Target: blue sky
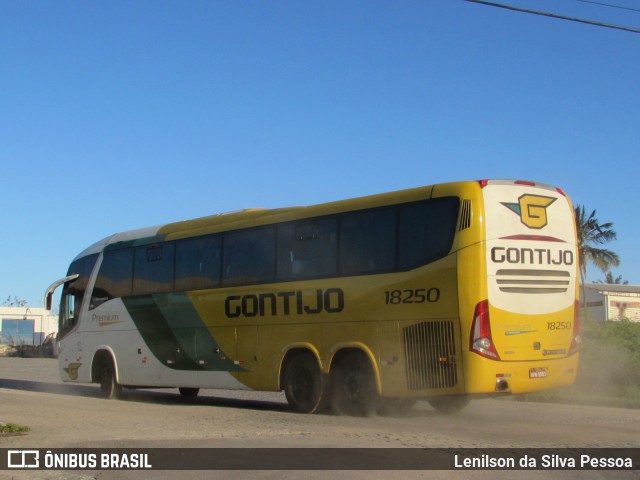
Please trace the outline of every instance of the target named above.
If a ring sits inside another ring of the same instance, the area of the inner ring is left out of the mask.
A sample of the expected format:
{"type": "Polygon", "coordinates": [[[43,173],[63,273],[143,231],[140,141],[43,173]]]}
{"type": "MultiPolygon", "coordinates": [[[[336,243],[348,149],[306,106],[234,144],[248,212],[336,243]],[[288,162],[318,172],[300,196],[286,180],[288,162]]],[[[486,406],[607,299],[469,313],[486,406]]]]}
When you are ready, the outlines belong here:
{"type": "MultiPolygon", "coordinates": [[[[0,159],[3,177],[0,210],[3,214],[0,303],[10,294],[39,307],[47,285],[65,275],[70,259],[91,243],[115,232],[243,208],[305,205],[447,181],[489,178],[527,179],[561,186],[576,203],[598,211],[599,220],[614,222],[619,239],[607,246],[619,254],[622,264],[613,274],[640,285],[638,195],[640,135],[640,34],[525,14],[456,0],[144,1],[0,1],[0,159]]],[[[640,12],[573,0],[503,0],[511,5],[640,28],[640,12]]],[[[610,0],[615,6],[639,7],[636,0],[610,0]]],[[[605,278],[590,266],[590,280],[605,278]]]]}

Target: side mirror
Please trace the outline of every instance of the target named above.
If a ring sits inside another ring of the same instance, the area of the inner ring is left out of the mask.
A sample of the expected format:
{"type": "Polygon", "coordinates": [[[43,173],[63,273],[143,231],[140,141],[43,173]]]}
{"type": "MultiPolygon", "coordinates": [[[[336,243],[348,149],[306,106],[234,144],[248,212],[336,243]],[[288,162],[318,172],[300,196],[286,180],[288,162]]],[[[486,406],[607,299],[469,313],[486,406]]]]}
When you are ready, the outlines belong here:
{"type": "Polygon", "coordinates": [[[48,287],[45,293],[44,301],[45,309],[51,311],[52,307],[52,300],[53,294],[57,287],[73,280],[77,279],[81,275],[77,274],[73,274],[63,278],[55,282],[48,287]]]}

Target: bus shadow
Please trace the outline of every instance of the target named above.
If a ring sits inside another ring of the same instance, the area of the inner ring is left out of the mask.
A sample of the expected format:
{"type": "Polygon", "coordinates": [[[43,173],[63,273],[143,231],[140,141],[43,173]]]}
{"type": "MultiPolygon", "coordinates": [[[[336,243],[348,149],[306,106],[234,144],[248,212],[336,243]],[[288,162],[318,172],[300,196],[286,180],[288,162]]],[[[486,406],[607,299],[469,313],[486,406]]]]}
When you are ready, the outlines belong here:
{"type": "MultiPolygon", "coordinates": [[[[124,388],[118,400],[130,402],[165,404],[200,405],[231,408],[241,408],[257,410],[288,411],[287,403],[250,399],[243,399],[204,395],[198,397],[194,399],[184,399],[173,388],[161,391],[155,390],[130,389],[124,388]]],[[[60,395],[77,396],[92,398],[101,398],[101,393],[97,385],[78,385],[22,380],[4,379],[0,377],[0,388],[41,393],[48,393],[60,395]]]]}
{"type": "MultiPolygon", "coordinates": [[[[263,411],[286,412],[293,413],[286,401],[281,402],[265,400],[232,398],[224,395],[224,391],[216,390],[206,390],[199,396],[193,399],[182,398],[174,389],[159,390],[129,389],[124,389],[118,400],[145,403],[155,403],[169,405],[196,405],[226,408],[236,408],[263,411]]],[[[445,415],[434,410],[424,402],[420,402],[417,406],[406,411],[381,413],[377,412],[359,418],[364,418],[411,419],[440,417],[445,415]]],[[[343,415],[328,408],[315,414],[335,417],[343,415]]]]}
{"type": "Polygon", "coordinates": [[[27,391],[42,393],[49,393],[56,394],[95,397],[99,396],[99,391],[93,387],[85,385],[71,385],[45,382],[22,380],[4,379],[0,377],[0,388],[16,390],[27,391]]]}
{"type": "Polygon", "coordinates": [[[157,390],[135,389],[123,389],[123,390],[118,400],[145,403],[153,403],[169,405],[196,405],[229,408],[237,408],[268,411],[289,411],[288,404],[266,400],[234,398],[227,396],[213,395],[206,390],[197,397],[190,399],[182,398],[176,389],[157,390]]]}
{"type": "MultiPolygon", "coordinates": [[[[191,399],[182,398],[176,389],[137,389],[123,388],[122,392],[117,401],[171,405],[206,406],[224,408],[236,408],[263,411],[290,412],[289,406],[284,402],[264,400],[235,398],[227,396],[219,395],[219,391],[210,391],[206,390],[198,397],[191,399]]],[[[0,378],[0,388],[24,391],[101,399],[101,393],[98,385],[85,385],[65,384],[35,381],[7,379],[0,378]]],[[[432,417],[442,415],[431,409],[415,408],[405,412],[380,415],[373,415],[388,418],[417,418],[432,417]]],[[[328,411],[320,414],[333,416],[337,414],[328,411]]]]}

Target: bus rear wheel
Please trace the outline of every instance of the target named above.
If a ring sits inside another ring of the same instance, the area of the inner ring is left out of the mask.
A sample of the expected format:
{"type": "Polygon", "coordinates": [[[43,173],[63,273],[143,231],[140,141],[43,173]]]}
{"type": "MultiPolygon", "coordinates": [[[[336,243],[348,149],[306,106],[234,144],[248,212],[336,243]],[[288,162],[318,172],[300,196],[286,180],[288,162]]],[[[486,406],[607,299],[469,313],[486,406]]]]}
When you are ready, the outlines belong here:
{"type": "Polygon", "coordinates": [[[337,414],[355,416],[367,416],[372,414],[376,407],[378,399],[373,369],[370,360],[361,352],[350,352],[340,358],[332,371],[332,405],[337,414]]]}
{"type": "Polygon", "coordinates": [[[299,413],[314,413],[319,411],[323,408],[325,395],[325,388],[323,377],[318,363],[313,355],[309,353],[302,353],[294,356],[286,363],[283,380],[283,386],[286,398],[292,410],[299,413]]]}

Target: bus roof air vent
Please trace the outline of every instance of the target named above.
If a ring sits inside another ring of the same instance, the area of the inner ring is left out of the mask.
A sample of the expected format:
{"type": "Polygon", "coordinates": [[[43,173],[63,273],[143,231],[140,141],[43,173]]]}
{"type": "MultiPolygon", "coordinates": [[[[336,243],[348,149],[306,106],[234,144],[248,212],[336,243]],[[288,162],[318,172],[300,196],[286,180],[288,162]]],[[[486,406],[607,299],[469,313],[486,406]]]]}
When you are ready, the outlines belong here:
{"type": "Polygon", "coordinates": [[[462,231],[468,228],[470,228],[471,224],[471,200],[467,199],[463,199],[461,203],[459,220],[458,231],[462,231]]]}

